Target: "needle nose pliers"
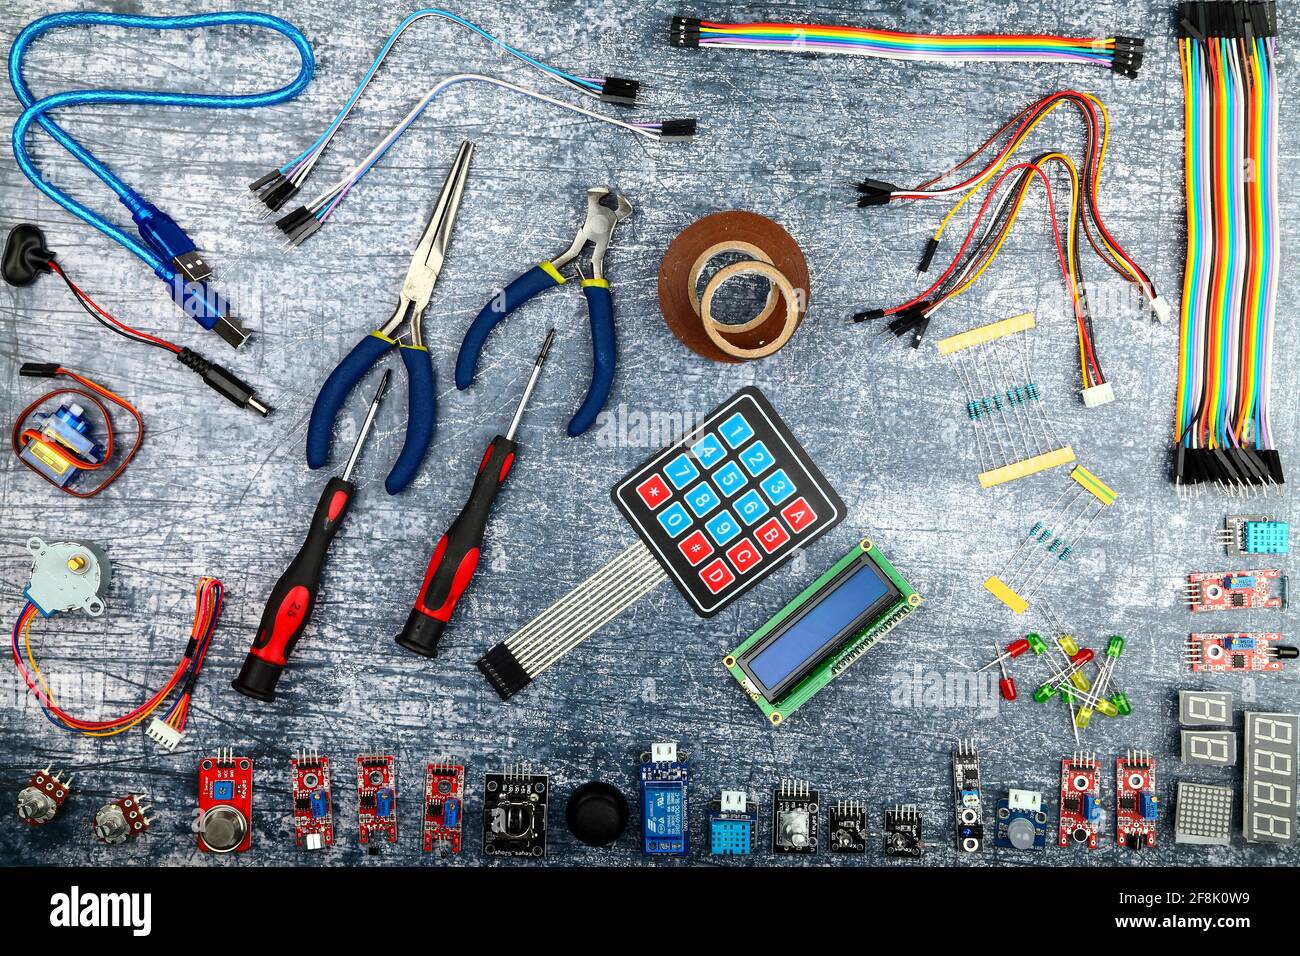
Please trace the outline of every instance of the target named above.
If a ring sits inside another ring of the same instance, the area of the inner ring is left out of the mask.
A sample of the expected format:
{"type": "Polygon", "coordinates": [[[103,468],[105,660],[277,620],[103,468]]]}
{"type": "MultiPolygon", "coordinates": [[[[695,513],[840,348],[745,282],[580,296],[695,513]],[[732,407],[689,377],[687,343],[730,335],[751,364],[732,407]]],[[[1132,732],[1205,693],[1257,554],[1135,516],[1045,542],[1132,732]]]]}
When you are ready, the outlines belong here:
{"type": "Polygon", "coordinates": [[[361,340],[330,374],[321,388],[310,415],[306,448],[307,463],[313,470],[325,466],[329,460],[332,429],[338,413],[351,391],[390,349],[397,347],[408,373],[409,409],[404,445],[384,484],[390,496],[399,493],[414,479],[433,437],[436,414],[435,384],[432,360],[422,340],[421,319],[444,262],[474,149],[473,143],[467,141],[461,144],[428,224],[412,258],[396,310],[386,324],[361,340]],[[409,336],[398,335],[398,330],[409,320],[409,336]]]}
{"type": "Polygon", "coordinates": [[[508,314],[539,293],[567,282],[560,269],[577,258],[587,245],[592,245],[592,278],[582,277],[581,285],[588,303],[593,345],[593,372],[587,395],[568,425],[568,436],[576,437],[590,428],[608,399],[615,371],[616,351],[613,304],[609,284],[604,277],[603,260],[615,226],[634,212],[631,204],[622,196],[602,187],[587,189],[587,218],[570,247],[555,259],[542,262],[512,281],[480,311],[464,337],[457,359],[455,376],[458,389],[465,390],[473,383],[480,355],[489,334],[508,314]]]}

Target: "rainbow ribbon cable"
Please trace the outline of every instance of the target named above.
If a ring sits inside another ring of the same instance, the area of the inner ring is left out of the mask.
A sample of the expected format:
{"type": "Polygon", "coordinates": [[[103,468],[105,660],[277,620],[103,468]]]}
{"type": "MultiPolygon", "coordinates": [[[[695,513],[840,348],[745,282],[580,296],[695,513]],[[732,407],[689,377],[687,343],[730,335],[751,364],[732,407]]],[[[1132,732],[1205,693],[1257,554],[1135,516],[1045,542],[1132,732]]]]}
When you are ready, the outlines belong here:
{"type": "Polygon", "coordinates": [[[1275,80],[1277,22],[1275,2],[1190,2],[1180,4],[1179,47],[1185,102],[1185,171],[1188,238],[1181,313],[1174,480],[1179,492],[1215,485],[1232,493],[1283,484],[1283,474],[1268,411],[1273,351],[1272,341],[1280,255],[1277,162],[1278,101],[1275,80]]]}
{"type": "Polygon", "coordinates": [[[1029,34],[967,34],[945,35],[909,33],[881,29],[799,23],[720,23],[675,16],[670,27],[670,44],[678,47],[765,50],[845,54],[888,59],[937,62],[1035,62],[1080,63],[1106,67],[1128,77],[1136,76],[1143,60],[1144,40],[1130,37],[1084,38],[1029,34]]]}

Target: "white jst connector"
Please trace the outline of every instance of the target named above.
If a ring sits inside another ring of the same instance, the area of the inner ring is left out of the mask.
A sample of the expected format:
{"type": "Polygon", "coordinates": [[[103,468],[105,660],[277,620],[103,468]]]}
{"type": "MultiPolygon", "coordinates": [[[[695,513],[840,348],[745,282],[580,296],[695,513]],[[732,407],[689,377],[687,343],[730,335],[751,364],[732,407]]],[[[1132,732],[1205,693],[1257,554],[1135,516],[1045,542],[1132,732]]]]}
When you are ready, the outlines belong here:
{"type": "Polygon", "coordinates": [[[1171,316],[1171,307],[1168,301],[1162,296],[1156,296],[1151,302],[1152,309],[1158,321],[1162,324],[1168,324],[1171,316]]]}
{"type": "Polygon", "coordinates": [[[1112,386],[1109,382],[1104,382],[1098,385],[1081,390],[1081,395],[1084,405],[1089,408],[1096,408],[1114,401],[1115,397],[1112,386]]]}
{"type": "Polygon", "coordinates": [[[170,752],[175,751],[182,737],[182,733],[164,723],[159,718],[153,718],[145,732],[146,736],[153,740],[161,747],[170,752]]]}

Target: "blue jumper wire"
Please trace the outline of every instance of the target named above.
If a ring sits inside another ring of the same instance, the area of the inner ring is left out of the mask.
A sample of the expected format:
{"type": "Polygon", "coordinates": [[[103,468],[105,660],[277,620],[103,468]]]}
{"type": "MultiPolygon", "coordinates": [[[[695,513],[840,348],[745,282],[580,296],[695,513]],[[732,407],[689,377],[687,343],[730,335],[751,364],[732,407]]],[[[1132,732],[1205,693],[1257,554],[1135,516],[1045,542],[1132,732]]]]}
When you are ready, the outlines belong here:
{"type": "Polygon", "coordinates": [[[166,283],[175,302],[202,327],[216,330],[236,348],[248,336],[228,314],[223,300],[205,282],[210,273],[194,253],[196,247],[179,225],[119,178],[47,114],[55,110],[92,104],[178,106],[215,109],[251,108],[275,105],[293,99],[308,85],[316,65],[309,42],[299,29],[279,17],[255,12],[232,12],[160,17],[96,12],[65,12],[42,17],[27,25],[12,43],[8,62],[9,80],[24,110],[13,126],[12,149],[20,169],[36,188],[77,218],[94,227],[141,259],[166,283]],[[36,100],[23,75],[23,61],[32,43],[44,33],[68,27],[109,26],[138,29],[184,30],[238,25],[269,29],[287,38],[297,49],[300,61],[299,73],[291,82],[275,90],[248,94],[208,94],[97,89],[64,91],[36,100]],[[27,134],[34,121],[110,188],[129,211],[140,233],[138,240],[43,178],[27,151],[27,134]]]}

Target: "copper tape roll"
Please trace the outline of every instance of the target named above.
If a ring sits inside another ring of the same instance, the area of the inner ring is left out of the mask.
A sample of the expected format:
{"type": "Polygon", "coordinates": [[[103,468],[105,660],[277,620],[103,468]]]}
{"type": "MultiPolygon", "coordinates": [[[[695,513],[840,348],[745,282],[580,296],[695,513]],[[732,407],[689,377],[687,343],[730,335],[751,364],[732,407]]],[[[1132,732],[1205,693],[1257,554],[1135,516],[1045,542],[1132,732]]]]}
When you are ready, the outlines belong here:
{"type": "Polygon", "coordinates": [[[760,215],[740,210],[707,215],[684,230],[670,245],[661,264],[658,285],[660,308],[668,327],[679,340],[698,355],[714,361],[734,363],[772,355],[786,343],[803,320],[809,297],[809,277],[805,257],[796,242],[780,225],[760,215]],[[757,316],[741,324],[720,323],[712,317],[711,303],[719,288],[731,278],[750,274],[764,277],[771,283],[767,300],[757,316]],[[750,257],[720,269],[711,279],[702,296],[696,293],[699,279],[710,260],[727,251],[750,257]]]}

